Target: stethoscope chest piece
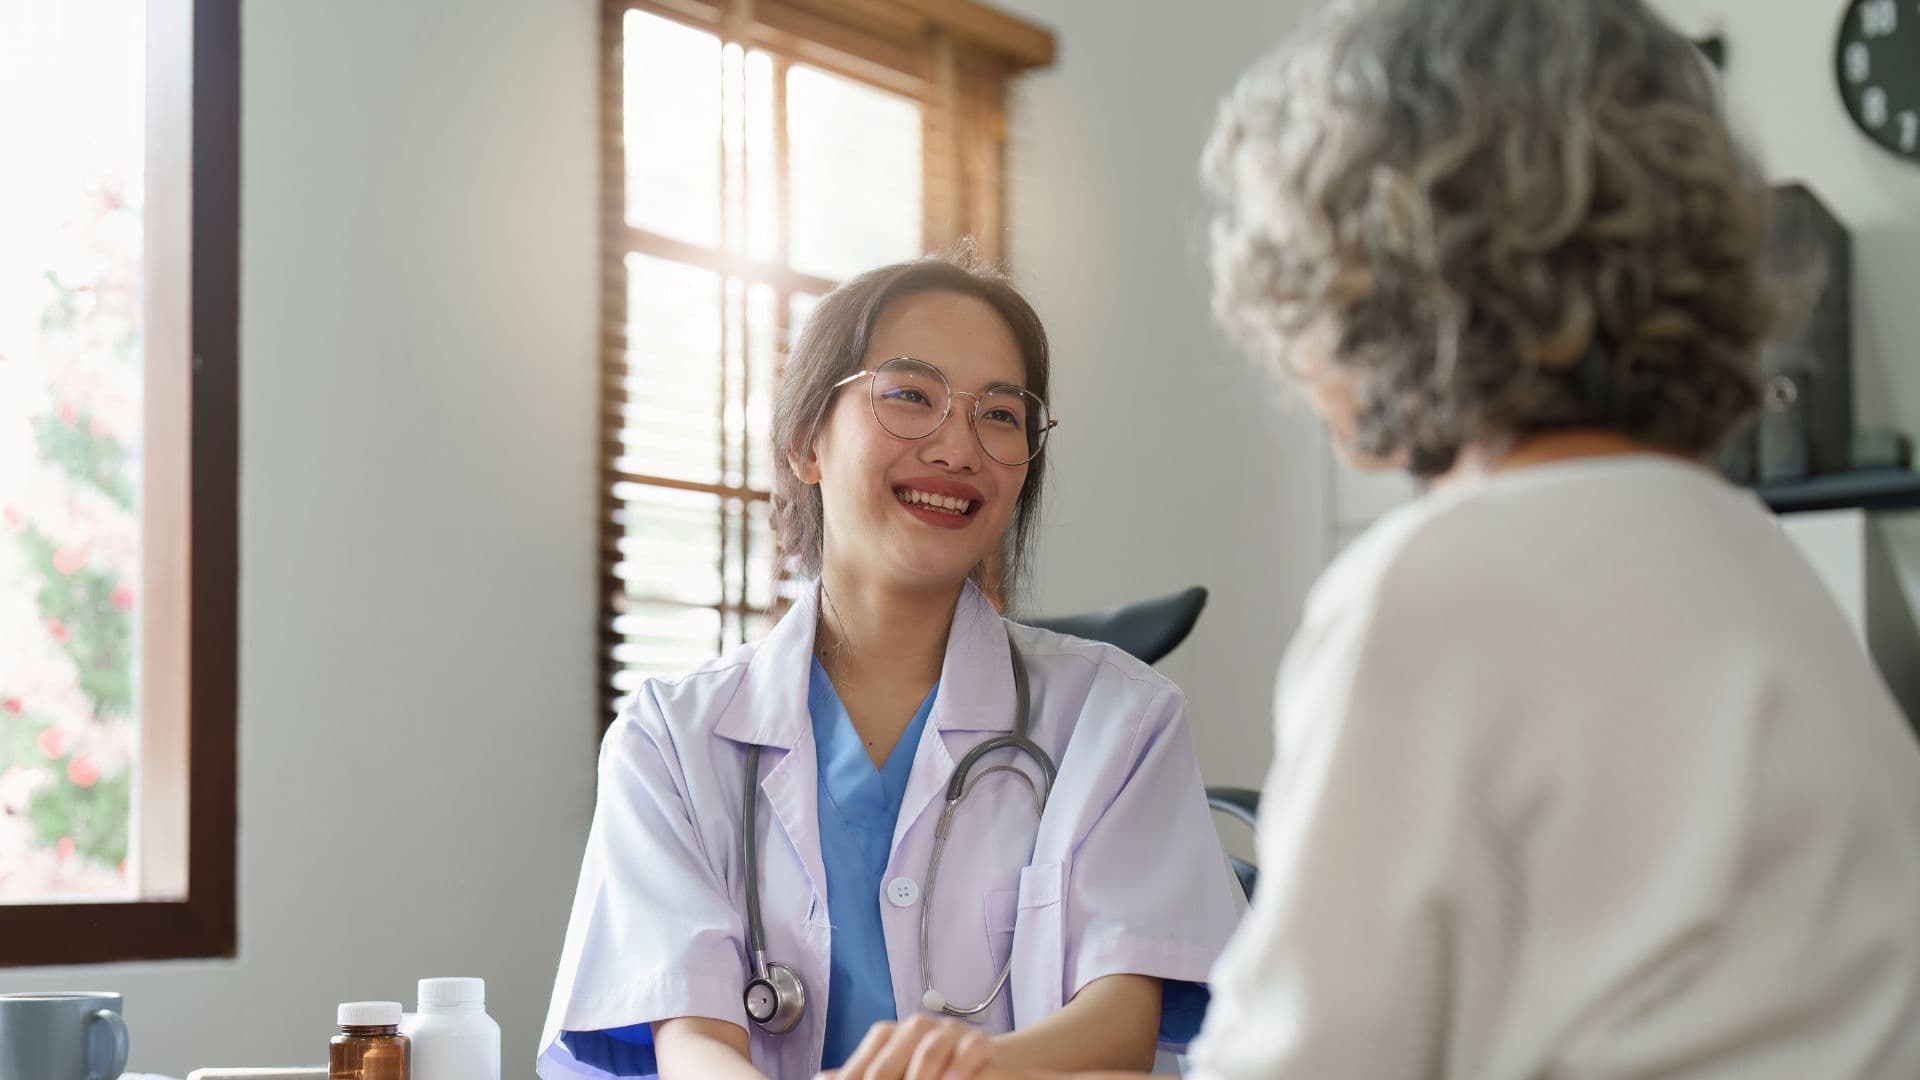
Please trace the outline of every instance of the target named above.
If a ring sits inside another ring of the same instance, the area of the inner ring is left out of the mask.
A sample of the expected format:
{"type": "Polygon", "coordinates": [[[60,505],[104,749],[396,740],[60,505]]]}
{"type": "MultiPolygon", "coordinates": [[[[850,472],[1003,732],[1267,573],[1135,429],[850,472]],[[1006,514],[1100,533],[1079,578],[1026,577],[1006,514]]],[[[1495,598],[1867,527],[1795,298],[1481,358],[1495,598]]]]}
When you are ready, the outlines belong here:
{"type": "Polygon", "coordinates": [[[788,965],[776,962],[765,964],[763,975],[756,976],[747,983],[744,994],[745,1008],[750,1020],[771,1034],[782,1034],[796,1026],[804,1013],[805,1003],[804,983],[788,965]]]}

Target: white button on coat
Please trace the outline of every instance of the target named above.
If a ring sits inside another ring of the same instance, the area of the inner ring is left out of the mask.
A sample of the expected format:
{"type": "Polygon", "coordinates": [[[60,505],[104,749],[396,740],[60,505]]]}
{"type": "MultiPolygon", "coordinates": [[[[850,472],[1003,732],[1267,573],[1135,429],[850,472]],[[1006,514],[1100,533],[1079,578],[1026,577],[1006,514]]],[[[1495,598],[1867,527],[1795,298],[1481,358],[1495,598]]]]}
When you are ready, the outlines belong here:
{"type": "Polygon", "coordinates": [[[886,895],[890,902],[897,907],[908,907],[914,905],[919,898],[920,892],[919,887],[915,881],[903,876],[892,879],[886,886],[886,895]]]}

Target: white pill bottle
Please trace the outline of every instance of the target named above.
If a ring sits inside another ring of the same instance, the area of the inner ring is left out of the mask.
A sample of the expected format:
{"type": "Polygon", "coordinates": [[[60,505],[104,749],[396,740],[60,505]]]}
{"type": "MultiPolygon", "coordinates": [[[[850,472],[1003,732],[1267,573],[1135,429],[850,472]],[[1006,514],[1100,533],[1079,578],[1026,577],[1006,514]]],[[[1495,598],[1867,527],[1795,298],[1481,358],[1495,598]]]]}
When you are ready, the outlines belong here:
{"type": "Polygon", "coordinates": [[[418,984],[418,1011],[405,1018],[401,1030],[412,1042],[410,1080],[500,1080],[500,1026],[485,1012],[485,986],[483,978],[422,978],[418,984]]]}

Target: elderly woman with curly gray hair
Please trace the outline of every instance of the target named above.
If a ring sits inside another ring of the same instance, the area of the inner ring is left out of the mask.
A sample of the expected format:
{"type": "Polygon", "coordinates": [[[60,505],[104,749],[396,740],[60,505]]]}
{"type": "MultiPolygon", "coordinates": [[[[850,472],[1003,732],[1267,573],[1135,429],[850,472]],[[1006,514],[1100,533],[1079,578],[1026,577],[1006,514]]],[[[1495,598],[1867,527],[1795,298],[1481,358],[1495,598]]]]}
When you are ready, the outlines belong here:
{"type": "MultiPolygon", "coordinates": [[[[1209,150],[1216,313],[1244,347],[1304,389],[1349,461],[1419,476],[1428,490],[1354,543],[1316,585],[1280,673],[1277,752],[1262,804],[1259,889],[1212,981],[1213,997],[1189,1072],[1216,1078],[1784,1078],[1920,1078],[1920,754],[1913,733],[1834,603],[1759,501],[1708,466],[1717,445],[1757,406],[1758,350],[1774,325],[1778,291],[1763,269],[1769,222],[1764,183],[1727,128],[1714,76],[1688,43],[1635,0],[1360,0],[1336,6],[1241,80],[1224,104],[1209,150]]],[[[1010,1077],[953,1027],[923,1023],[894,1041],[921,1056],[850,1075],[913,1075],[923,1062],[1010,1077]]]]}
{"type": "Polygon", "coordinates": [[[1381,0],[1344,6],[1242,80],[1225,104],[1205,165],[1217,202],[1213,241],[1216,312],[1248,351],[1284,370],[1317,406],[1349,460],[1423,477],[1430,490],[1354,543],[1317,585],[1282,671],[1277,756],[1262,809],[1260,893],[1213,979],[1214,1000],[1195,1057],[1205,1075],[1227,1077],[1913,1078],[1920,1075],[1920,755],[1912,732],[1836,606],[1760,502],[1708,467],[1716,447],[1757,405],[1758,350],[1774,326],[1779,289],[1765,273],[1766,187],[1727,127],[1713,73],[1688,43],[1634,0],[1381,0]]]}

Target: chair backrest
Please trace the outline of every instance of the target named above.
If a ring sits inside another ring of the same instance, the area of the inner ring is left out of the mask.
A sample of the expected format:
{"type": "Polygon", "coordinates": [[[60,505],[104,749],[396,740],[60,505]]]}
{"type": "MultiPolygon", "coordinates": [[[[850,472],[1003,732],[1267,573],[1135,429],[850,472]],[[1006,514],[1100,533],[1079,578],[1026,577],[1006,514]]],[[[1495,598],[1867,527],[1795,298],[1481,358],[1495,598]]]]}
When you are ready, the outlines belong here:
{"type": "MultiPolygon", "coordinates": [[[[1260,792],[1251,789],[1232,787],[1208,787],[1206,794],[1211,809],[1241,822],[1251,829],[1256,828],[1260,792]]],[[[1246,898],[1251,901],[1257,881],[1257,868],[1253,863],[1229,854],[1229,861],[1246,898]]]]}
{"type": "Polygon", "coordinates": [[[1188,636],[1207,601],[1208,593],[1204,587],[1195,586],[1176,593],[1120,605],[1093,613],[1026,620],[1032,625],[1058,632],[1114,645],[1145,663],[1152,664],[1166,656],[1188,636]]]}

